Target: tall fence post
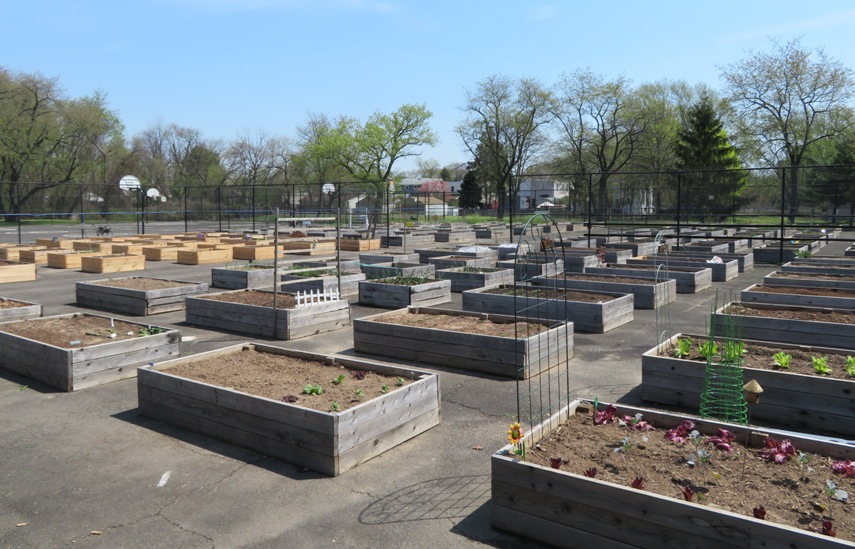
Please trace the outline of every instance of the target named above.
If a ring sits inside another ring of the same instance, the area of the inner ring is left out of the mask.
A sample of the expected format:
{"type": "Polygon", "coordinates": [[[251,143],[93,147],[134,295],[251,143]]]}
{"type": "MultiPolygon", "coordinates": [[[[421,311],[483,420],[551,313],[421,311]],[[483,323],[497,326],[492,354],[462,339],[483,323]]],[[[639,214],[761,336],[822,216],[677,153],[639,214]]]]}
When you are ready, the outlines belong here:
{"type": "Polygon", "coordinates": [[[786,173],[787,169],[782,167],[781,170],[781,205],[780,218],[779,249],[779,264],[784,264],[784,243],[785,221],[786,209],[785,211],[786,193],[786,173]]]}
{"type": "Polygon", "coordinates": [[[681,217],[682,213],[681,208],[681,186],[682,172],[677,173],[677,225],[676,236],[678,246],[681,242],[680,238],[681,230],[681,217]]]}
{"type": "Polygon", "coordinates": [[[593,197],[592,193],[593,183],[593,174],[589,174],[588,179],[588,218],[587,225],[588,223],[587,240],[587,247],[590,248],[591,246],[591,234],[593,229],[592,224],[593,197]]]}
{"type": "Polygon", "coordinates": [[[188,223],[188,187],[184,185],[183,189],[184,215],[183,213],[184,221],[184,233],[189,232],[188,223]]]}
{"type": "Polygon", "coordinates": [[[217,194],[216,192],[217,200],[217,209],[218,227],[218,231],[222,232],[223,228],[222,227],[222,213],[221,190],[221,186],[217,186],[217,194]]]}
{"type": "Polygon", "coordinates": [[[81,238],[85,238],[85,223],[84,200],[84,194],[83,187],[81,184],[79,187],[80,215],[81,227],[81,238]]]}
{"type": "Polygon", "coordinates": [[[251,205],[252,231],[255,232],[255,211],[256,205],[255,201],[256,199],[255,195],[256,187],[255,183],[253,183],[251,189],[251,205]]]}

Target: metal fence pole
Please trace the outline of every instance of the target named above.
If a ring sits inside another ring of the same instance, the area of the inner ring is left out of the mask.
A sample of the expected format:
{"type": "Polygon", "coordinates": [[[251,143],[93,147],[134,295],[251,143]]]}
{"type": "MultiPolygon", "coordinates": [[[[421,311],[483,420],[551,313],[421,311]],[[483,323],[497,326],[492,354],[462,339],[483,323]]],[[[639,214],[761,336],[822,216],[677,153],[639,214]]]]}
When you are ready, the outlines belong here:
{"type": "Polygon", "coordinates": [[[218,231],[222,232],[222,211],[221,190],[221,186],[217,186],[217,194],[216,192],[217,200],[217,209],[218,227],[218,231]]]}
{"type": "Polygon", "coordinates": [[[786,172],[787,168],[781,168],[781,200],[780,223],[779,246],[779,264],[784,264],[784,242],[785,220],[786,210],[785,212],[786,190],[786,172]]]}
{"type": "Polygon", "coordinates": [[[184,229],[185,233],[189,232],[188,225],[188,187],[184,185],[183,189],[184,209],[183,215],[184,219],[184,229]]]}

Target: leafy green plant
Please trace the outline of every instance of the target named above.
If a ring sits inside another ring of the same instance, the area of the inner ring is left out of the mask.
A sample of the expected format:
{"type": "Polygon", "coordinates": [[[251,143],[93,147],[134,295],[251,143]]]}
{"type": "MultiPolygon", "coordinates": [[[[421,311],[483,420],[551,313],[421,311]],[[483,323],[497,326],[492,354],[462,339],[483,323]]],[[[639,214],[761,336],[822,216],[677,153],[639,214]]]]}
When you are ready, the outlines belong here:
{"type": "Polygon", "coordinates": [[[743,341],[728,341],[723,344],[721,351],[722,361],[729,363],[735,363],[741,360],[745,350],[743,341]]]}
{"type": "Polygon", "coordinates": [[[166,332],[167,329],[154,326],[150,326],[146,327],[138,329],[137,335],[141,337],[145,336],[154,335],[166,332]]]}
{"type": "Polygon", "coordinates": [[[340,374],[337,378],[334,379],[330,382],[334,385],[340,385],[345,380],[345,376],[344,374],[340,374]]]}
{"type": "Polygon", "coordinates": [[[362,399],[364,396],[364,390],[362,389],[358,389],[355,391],[355,395],[356,399],[362,399]]]}
{"type": "Polygon", "coordinates": [[[719,351],[718,345],[712,340],[709,340],[698,346],[698,354],[707,360],[711,360],[713,358],[718,355],[719,351]]]}
{"type": "Polygon", "coordinates": [[[810,250],[799,250],[794,254],[799,258],[810,258],[812,254],[810,250]]]}
{"type": "Polygon", "coordinates": [[[387,384],[383,384],[381,387],[381,393],[387,393],[389,390],[389,385],[387,384]]]}
{"type": "Polygon", "coordinates": [[[774,363],[775,368],[788,369],[793,356],[783,351],[781,351],[773,355],[774,363]]]}
{"type": "Polygon", "coordinates": [[[405,382],[403,377],[398,377],[396,381],[396,385],[400,387],[401,386],[403,386],[405,382]]]}
{"type": "Polygon", "coordinates": [[[805,481],[808,473],[813,470],[808,466],[813,457],[813,455],[798,451],[797,460],[800,470],[800,480],[805,481]]]}
{"type": "Polygon", "coordinates": [[[331,404],[331,409],[333,412],[337,412],[340,410],[340,406],[338,402],[337,401],[333,401],[331,404]]]}
{"type": "Polygon", "coordinates": [[[844,366],[846,374],[850,377],[855,377],[855,357],[847,356],[846,361],[844,366]]]}
{"type": "Polygon", "coordinates": [[[319,395],[324,392],[323,388],[319,385],[307,384],[302,391],[303,394],[312,395],[319,395]]]}
{"type": "Polygon", "coordinates": [[[677,358],[684,358],[690,355],[692,343],[690,339],[686,338],[680,338],[677,340],[677,344],[674,350],[674,356],[677,358]]]}
{"type": "Polygon", "coordinates": [[[811,357],[812,365],[814,369],[817,374],[826,375],[831,374],[831,369],[828,364],[828,358],[823,356],[824,357],[811,357]]]}

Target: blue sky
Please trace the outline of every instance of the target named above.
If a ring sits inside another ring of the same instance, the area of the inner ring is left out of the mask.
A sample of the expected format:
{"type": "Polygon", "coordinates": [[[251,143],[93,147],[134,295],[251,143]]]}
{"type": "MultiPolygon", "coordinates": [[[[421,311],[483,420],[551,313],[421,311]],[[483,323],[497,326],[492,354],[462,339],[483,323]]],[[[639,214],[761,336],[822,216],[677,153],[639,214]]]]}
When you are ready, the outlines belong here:
{"type": "MultiPolygon", "coordinates": [[[[762,0],[706,2],[681,1],[539,2],[468,0],[445,1],[345,0],[8,0],[0,4],[0,66],[16,72],[36,72],[58,79],[68,95],[76,98],[101,89],[125,124],[128,138],[159,121],[199,129],[205,138],[230,140],[248,132],[293,137],[310,112],[352,116],[364,121],[374,111],[391,112],[404,103],[424,103],[434,114],[431,124],[442,142],[422,153],[444,164],[464,162],[469,159],[453,128],[461,119],[466,90],[491,74],[536,78],[551,86],[563,73],[586,67],[608,78],[624,75],[636,84],[665,80],[683,80],[720,88],[719,67],[743,58],[752,50],[770,50],[772,37],[783,42],[801,35],[804,47],[821,48],[850,68],[855,68],[855,4],[850,0],[826,0],[812,3],[762,0]]],[[[400,168],[414,168],[412,160],[400,168]]]]}

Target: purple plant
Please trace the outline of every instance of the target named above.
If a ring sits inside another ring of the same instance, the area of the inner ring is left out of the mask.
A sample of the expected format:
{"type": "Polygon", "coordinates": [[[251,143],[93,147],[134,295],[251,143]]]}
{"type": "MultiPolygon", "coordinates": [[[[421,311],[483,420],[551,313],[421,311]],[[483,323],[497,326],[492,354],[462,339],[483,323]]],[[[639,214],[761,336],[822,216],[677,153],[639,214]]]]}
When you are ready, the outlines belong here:
{"type": "Polygon", "coordinates": [[[766,511],[764,506],[763,505],[759,505],[759,506],[752,509],[753,517],[761,520],[765,520],[766,516],[766,511]]]}
{"type": "Polygon", "coordinates": [[[832,471],[837,474],[843,474],[845,478],[855,478],[855,461],[851,460],[846,461],[834,461],[832,465],[832,471]]]}
{"type": "Polygon", "coordinates": [[[561,465],[563,461],[561,457],[551,457],[550,460],[550,466],[554,469],[560,469],[561,465]]]}
{"type": "Polygon", "coordinates": [[[693,499],[695,495],[695,491],[689,486],[683,486],[682,489],[682,494],[685,500],[689,502],[693,501],[693,499]]]}
{"type": "Polygon", "coordinates": [[[685,420],[680,425],[673,429],[667,430],[665,433],[665,439],[681,445],[687,442],[690,438],[690,434],[695,428],[695,424],[690,420],[685,420]]]}
{"type": "Polygon", "coordinates": [[[598,471],[596,467],[591,468],[587,469],[584,471],[584,475],[589,478],[593,478],[596,477],[598,471]]]}
{"type": "Polygon", "coordinates": [[[708,437],[705,441],[709,444],[712,444],[715,448],[721,451],[724,451],[729,454],[732,453],[733,449],[732,445],[735,439],[735,435],[731,432],[725,429],[718,429],[717,435],[708,437]]]}
{"type": "Polygon", "coordinates": [[[363,380],[367,374],[367,371],[361,370],[351,370],[350,373],[353,378],[357,380],[363,380]]]}
{"type": "Polygon", "coordinates": [[[796,449],[789,439],[785,439],[781,441],[768,437],[765,441],[765,448],[759,452],[759,455],[766,460],[778,464],[782,464],[789,460],[790,456],[794,456],[798,453],[796,449]]]}
{"type": "Polygon", "coordinates": [[[282,401],[286,403],[295,403],[298,401],[298,397],[294,395],[284,395],[286,396],[282,397],[282,401]]]}
{"type": "Polygon", "coordinates": [[[594,424],[599,425],[613,423],[616,418],[616,414],[617,410],[615,406],[610,404],[602,411],[597,411],[595,415],[594,424]]]}
{"type": "Polygon", "coordinates": [[[833,524],[831,520],[822,520],[822,527],[820,533],[827,536],[833,537],[837,537],[837,533],[833,528],[833,524]]]}
{"type": "Polygon", "coordinates": [[[631,482],[631,486],[636,489],[643,490],[644,490],[646,483],[645,478],[636,476],[631,482]]]}

